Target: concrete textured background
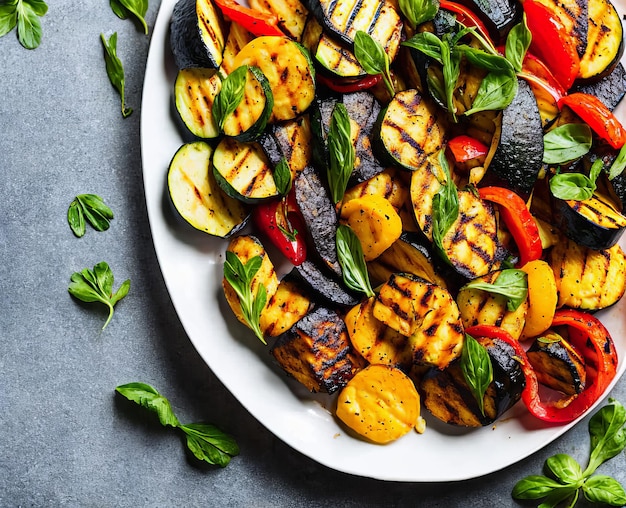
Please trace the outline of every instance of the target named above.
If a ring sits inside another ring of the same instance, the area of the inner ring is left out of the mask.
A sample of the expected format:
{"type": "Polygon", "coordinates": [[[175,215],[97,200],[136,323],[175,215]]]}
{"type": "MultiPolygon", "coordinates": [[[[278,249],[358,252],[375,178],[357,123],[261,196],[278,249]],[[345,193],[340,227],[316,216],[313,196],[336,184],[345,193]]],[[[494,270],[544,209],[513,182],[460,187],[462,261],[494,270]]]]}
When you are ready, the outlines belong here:
{"type": "MultiPolygon", "coordinates": [[[[12,507],[275,506],[434,506],[448,507],[519,506],[509,496],[514,483],[523,476],[540,473],[544,459],[557,452],[569,453],[584,463],[589,445],[585,422],[534,455],[490,476],[461,482],[432,485],[384,482],[347,475],[321,466],[282,443],[256,421],[218,381],[193,348],[174,311],[160,273],[152,243],[143,193],[139,139],[143,78],[150,39],[129,20],[119,20],[106,2],[55,0],[43,20],[42,46],[30,52],[19,45],[14,31],[0,40],[0,167],[5,176],[0,191],[0,506],[12,507]],[[237,437],[242,452],[224,469],[196,467],[187,457],[180,435],[161,426],[152,415],[113,396],[116,385],[139,380],[151,383],[168,397],[182,421],[210,421],[237,437]],[[107,330],[100,332],[106,313],[74,301],[67,293],[70,273],[106,259],[117,277],[116,286],[127,277],[133,280],[130,295],[120,303],[107,330]],[[66,224],[66,210],[73,196],[87,191],[102,195],[116,214],[110,230],[101,234],[89,229],[84,238],[76,239],[66,224]],[[125,66],[127,104],[136,110],[130,118],[122,119],[118,98],[105,73],[100,33],[118,32],[118,53],[125,66]]],[[[600,470],[626,484],[626,458],[623,452],[600,470]]],[[[151,1],[147,17],[150,28],[154,25],[160,2],[151,1]]],[[[626,404],[626,382],[621,381],[611,395],[626,404]]]]}

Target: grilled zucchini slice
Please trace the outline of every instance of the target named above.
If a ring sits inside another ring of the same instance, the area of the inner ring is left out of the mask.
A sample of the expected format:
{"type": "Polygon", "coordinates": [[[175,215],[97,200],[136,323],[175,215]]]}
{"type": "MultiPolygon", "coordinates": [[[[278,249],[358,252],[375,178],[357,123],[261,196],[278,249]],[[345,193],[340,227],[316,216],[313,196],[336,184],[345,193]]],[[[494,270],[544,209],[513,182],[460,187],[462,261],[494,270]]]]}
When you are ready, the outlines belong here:
{"type": "Polygon", "coordinates": [[[212,147],[204,142],[198,141],[182,145],[174,156],[170,164],[168,172],[168,191],[172,204],[181,217],[194,228],[214,236],[225,238],[239,231],[245,224],[249,215],[248,207],[240,201],[226,195],[220,188],[215,180],[211,167],[212,147]]]}
{"type": "Polygon", "coordinates": [[[615,245],[609,249],[598,251],[582,246],[571,240],[564,238],[551,249],[548,256],[548,260],[554,272],[558,295],[558,307],[568,307],[589,310],[597,310],[608,307],[617,302],[623,295],[626,288],[626,258],[623,251],[619,245],[615,245]]]}
{"type": "Polygon", "coordinates": [[[256,202],[272,198],[279,195],[272,173],[273,169],[261,146],[256,142],[244,143],[230,137],[224,137],[216,147],[213,156],[213,166],[215,177],[219,185],[229,196],[247,202],[256,202]]]}
{"type": "Polygon", "coordinates": [[[239,24],[235,22],[231,22],[230,27],[223,52],[223,56],[221,64],[219,68],[219,72],[222,78],[233,72],[236,68],[235,61],[236,56],[243,48],[247,44],[255,38],[253,34],[245,29],[239,24]]]}
{"type": "Polygon", "coordinates": [[[170,24],[170,44],[176,66],[180,69],[193,67],[216,68],[220,67],[228,29],[228,25],[224,20],[220,11],[211,0],[178,0],[174,7],[170,24]]]}
{"type": "Polygon", "coordinates": [[[197,67],[179,70],[174,87],[174,96],[175,106],[179,116],[186,129],[195,137],[203,139],[216,139],[220,133],[212,113],[212,105],[221,88],[221,79],[216,70],[197,67]]]}
{"type": "Polygon", "coordinates": [[[301,383],[311,392],[320,392],[333,393],[343,387],[365,364],[362,358],[352,350],[344,321],[333,310],[323,307],[318,307],[298,321],[291,329],[279,336],[270,350],[273,357],[286,373],[301,383]]]}
{"type": "Polygon", "coordinates": [[[267,337],[275,337],[287,331],[301,319],[306,316],[313,306],[312,301],[310,297],[300,284],[289,278],[284,278],[280,282],[275,292],[268,301],[265,308],[260,317],[259,324],[263,334],[267,337]]]}
{"type": "Polygon", "coordinates": [[[293,119],[308,109],[315,95],[315,83],[313,66],[308,52],[302,45],[285,37],[275,36],[262,36],[254,39],[243,48],[236,57],[234,63],[235,67],[246,65],[259,67],[268,80],[272,91],[274,102],[272,113],[270,120],[274,122],[293,119]]]}
{"type": "Polygon", "coordinates": [[[275,15],[278,19],[278,24],[281,30],[292,39],[300,42],[309,13],[307,9],[300,0],[249,0],[249,4],[252,9],[269,14],[275,15]]]}

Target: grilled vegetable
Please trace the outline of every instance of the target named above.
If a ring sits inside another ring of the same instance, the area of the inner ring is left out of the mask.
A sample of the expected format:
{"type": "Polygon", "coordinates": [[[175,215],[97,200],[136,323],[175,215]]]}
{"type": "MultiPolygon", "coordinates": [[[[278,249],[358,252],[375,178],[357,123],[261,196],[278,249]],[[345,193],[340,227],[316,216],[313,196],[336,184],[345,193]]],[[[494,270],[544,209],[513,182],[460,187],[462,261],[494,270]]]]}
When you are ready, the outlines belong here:
{"type": "Polygon", "coordinates": [[[278,196],[278,191],[272,173],[273,169],[261,147],[258,143],[246,143],[240,142],[233,138],[225,137],[219,143],[215,149],[213,156],[213,165],[215,177],[219,185],[229,196],[248,202],[263,200],[278,196]]]}
{"type": "Polygon", "coordinates": [[[196,68],[181,69],[177,75],[174,87],[174,93],[175,107],[184,126],[193,136],[203,139],[213,139],[219,136],[219,129],[212,115],[212,105],[221,87],[221,78],[215,69],[196,68]]]}
{"type": "Polygon", "coordinates": [[[260,317],[260,327],[266,337],[275,337],[287,331],[308,313],[313,307],[312,300],[303,287],[303,286],[288,278],[285,278],[280,281],[276,291],[268,301],[260,317]]]}
{"type": "MultiPolygon", "coordinates": [[[[525,324],[525,318],[528,308],[528,304],[526,300],[514,311],[508,309],[506,297],[486,291],[469,287],[463,287],[458,294],[456,300],[464,327],[466,328],[480,324],[494,325],[503,328],[514,338],[519,339],[525,324]]],[[[493,271],[479,278],[479,281],[493,284],[499,276],[500,271],[493,271]]]]}
{"type": "Polygon", "coordinates": [[[576,395],[584,390],[586,379],[585,361],[571,345],[560,335],[553,331],[535,339],[527,352],[528,359],[535,371],[538,381],[542,384],[567,395],[576,395]]]}
{"type": "Polygon", "coordinates": [[[602,77],[610,73],[620,60],[624,50],[622,22],[619,15],[610,0],[588,0],[588,33],[586,50],[581,59],[578,78],[588,80],[594,80],[602,77]]]}
{"type": "Polygon", "coordinates": [[[167,180],[169,196],[174,207],[183,219],[194,228],[212,235],[225,238],[239,231],[245,224],[249,215],[249,208],[240,201],[226,195],[220,188],[215,180],[211,167],[212,148],[204,142],[199,141],[182,145],[174,156],[169,167],[167,180]]]}
{"type": "Polygon", "coordinates": [[[305,115],[286,121],[271,126],[271,132],[276,141],[278,147],[291,170],[293,180],[307,166],[311,163],[312,158],[311,147],[311,138],[312,136],[310,123],[308,115],[305,115]]]}
{"type": "Polygon", "coordinates": [[[300,41],[306,22],[308,14],[306,7],[298,0],[250,0],[249,3],[251,8],[263,13],[275,15],[278,19],[278,24],[285,34],[289,36],[296,41],[300,41]]]}
{"type": "Polygon", "coordinates": [[[504,37],[512,26],[520,21],[522,13],[520,4],[514,0],[490,0],[486,1],[474,0],[466,0],[460,3],[465,5],[484,22],[496,42],[504,37]]]}
{"type": "Polygon", "coordinates": [[[343,387],[366,363],[352,351],[344,322],[334,311],[324,307],[318,307],[297,322],[291,329],[279,336],[269,351],[285,372],[301,383],[312,392],[322,392],[333,393],[343,387]]]}
{"type": "Polygon", "coordinates": [[[222,78],[233,72],[236,68],[235,61],[236,56],[250,41],[254,39],[254,35],[237,23],[231,22],[230,27],[223,52],[221,64],[219,68],[219,72],[222,78]]]}
{"type": "Polygon", "coordinates": [[[555,0],[542,0],[541,3],[549,9],[556,17],[560,22],[566,31],[572,38],[575,43],[576,51],[581,58],[588,47],[588,27],[590,16],[588,12],[588,1],[571,1],[566,3],[555,0]]]}
{"type": "Polygon", "coordinates": [[[574,240],[564,239],[551,249],[548,256],[548,261],[554,271],[558,295],[558,308],[566,306],[571,308],[589,310],[597,310],[608,307],[616,302],[623,296],[626,286],[626,258],[620,246],[616,245],[607,250],[593,250],[577,244],[574,240]]]}
{"type": "Polygon", "coordinates": [[[370,365],[356,374],[347,384],[340,393],[337,401],[336,416],[351,429],[359,435],[373,442],[382,444],[396,440],[406,434],[416,426],[420,417],[420,398],[413,382],[406,374],[397,369],[381,365],[370,365]]]}
{"type": "Polygon", "coordinates": [[[610,73],[596,81],[575,85],[572,92],[581,92],[596,96],[606,105],[609,110],[613,111],[617,106],[624,96],[626,92],[626,70],[622,64],[618,63],[610,73]]]}
{"type": "Polygon", "coordinates": [[[176,66],[180,69],[193,67],[218,68],[222,61],[222,55],[228,29],[228,25],[223,19],[221,12],[211,0],[179,0],[174,7],[170,24],[170,45],[176,66]]]}
{"type": "Polygon", "coordinates": [[[290,277],[298,280],[306,287],[310,288],[311,292],[327,304],[333,304],[342,307],[351,307],[357,304],[360,300],[360,296],[346,288],[343,283],[338,281],[335,274],[329,274],[314,262],[310,260],[305,260],[291,270],[290,277]]]}
{"type": "Polygon", "coordinates": [[[483,398],[484,415],[480,410],[477,403],[464,378],[459,362],[455,362],[443,371],[432,369],[426,374],[419,387],[424,406],[434,417],[448,424],[466,427],[477,427],[490,425],[519,400],[525,385],[524,376],[514,350],[510,345],[498,338],[486,337],[476,337],[477,341],[487,349],[493,368],[493,380],[489,385],[483,398]]]}
{"type": "Polygon", "coordinates": [[[413,358],[413,363],[434,366],[443,369],[460,354],[463,344],[463,328],[458,307],[448,291],[424,280],[409,274],[393,274],[381,288],[375,299],[372,311],[374,317],[408,338],[413,358]]]}
{"type": "Polygon", "coordinates": [[[527,273],[528,297],[528,308],[526,313],[524,325],[520,339],[524,339],[537,336],[544,332],[550,327],[554,314],[558,300],[556,282],[553,270],[547,262],[539,259],[528,262],[520,268],[527,273]]]}
{"type": "Polygon", "coordinates": [[[375,136],[375,149],[381,160],[390,164],[395,164],[412,171],[422,168],[426,163],[427,159],[435,154],[443,147],[446,138],[444,117],[442,112],[416,90],[412,89],[398,92],[379,116],[378,132],[375,136]]]}
{"type": "Polygon", "coordinates": [[[235,67],[246,65],[258,67],[268,79],[274,100],[271,122],[293,119],[306,110],[314,98],[315,92],[314,70],[308,53],[300,44],[285,37],[271,36],[257,37],[249,43],[239,52],[234,61],[235,67]]]}

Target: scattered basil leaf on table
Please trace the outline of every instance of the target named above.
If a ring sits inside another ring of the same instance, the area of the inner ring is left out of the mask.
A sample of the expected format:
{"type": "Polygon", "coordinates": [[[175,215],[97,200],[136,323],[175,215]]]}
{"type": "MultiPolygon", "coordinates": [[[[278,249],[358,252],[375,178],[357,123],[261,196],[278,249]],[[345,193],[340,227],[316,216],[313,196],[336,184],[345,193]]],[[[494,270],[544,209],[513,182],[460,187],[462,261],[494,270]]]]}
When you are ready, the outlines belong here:
{"type": "Polygon", "coordinates": [[[551,193],[556,197],[563,200],[570,200],[583,201],[592,197],[596,187],[596,180],[602,170],[602,159],[597,159],[591,166],[589,176],[579,173],[558,173],[550,178],[549,185],[551,193]]]}
{"type": "Polygon", "coordinates": [[[626,491],[618,481],[606,475],[594,475],[597,468],[606,461],[622,452],[626,446],[626,409],[615,399],[609,398],[608,403],[595,413],[589,421],[589,430],[591,442],[591,451],[588,465],[583,472],[577,461],[567,454],[557,454],[548,458],[545,462],[544,468],[546,475],[530,475],[517,482],[512,491],[512,497],[519,500],[543,500],[540,507],[555,507],[559,503],[567,501],[567,507],[574,507],[581,491],[588,501],[613,506],[622,506],[626,504],[626,491]]]}
{"type": "Polygon", "coordinates": [[[255,334],[263,344],[267,344],[263,334],[260,328],[260,316],[267,300],[266,288],[263,284],[259,284],[255,294],[252,289],[252,284],[254,277],[261,267],[262,262],[262,258],[258,256],[251,257],[244,265],[237,255],[227,250],[224,265],[224,276],[231,286],[239,298],[243,317],[255,334]]]}
{"type": "Polygon", "coordinates": [[[544,135],[544,147],[543,162],[547,164],[558,164],[577,159],[589,152],[592,142],[592,136],[590,127],[586,124],[574,123],[568,123],[552,129],[544,135]]]}
{"type": "Polygon", "coordinates": [[[69,224],[76,237],[82,237],[85,233],[87,221],[92,227],[98,231],[104,231],[108,229],[110,225],[110,220],[113,219],[113,212],[104,202],[100,196],[93,194],[79,194],[74,199],[69,206],[67,216],[69,224]]]}
{"type": "Polygon", "coordinates": [[[104,56],[107,74],[112,84],[119,93],[121,100],[121,107],[122,115],[125,119],[132,114],[133,110],[125,106],[125,82],[123,65],[117,54],[117,32],[115,32],[107,40],[104,34],[101,34],[101,40],[105,51],[104,56]]]}
{"type": "Polygon", "coordinates": [[[414,29],[419,25],[434,18],[439,9],[439,0],[399,0],[398,4],[401,12],[405,17],[410,27],[414,29]]]}
{"type": "Polygon", "coordinates": [[[154,388],[146,383],[137,382],[121,385],[115,388],[116,392],[133,402],[157,414],[160,422],[163,426],[169,426],[180,429],[186,436],[186,442],[187,446],[197,459],[213,465],[224,467],[229,463],[232,457],[239,454],[239,448],[233,437],[225,433],[212,424],[201,423],[181,424],[172,409],[169,401],[154,388]]]}
{"type": "Polygon", "coordinates": [[[248,69],[248,65],[244,65],[237,68],[225,78],[222,82],[220,90],[214,101],[212,108],[212,114],[215,121],[218,124],[220,131],[222,130],[227,116],[233,113],[241,102],[244,96],[248,69]]]}
{"type": "Polygon", "coordinates": [[[493,367],[488,353],[485,347],[470,335],[466,334],[461,356],[461,369],[465,380],[475,398],[481,412],[484,416],[484,395],[489,385],[493,380],[493,367]]]}
{"type": "Polygon", "coordinates": [[[68,288],[69,293],[79,300],[88,303],[99,302],[107,306],[109,310],[109,315],[102,329],[103,331],[109,323],[114,313],[114,306],[123,298],[127,295],[130,288],[130,280],[128,279],[122,283],[116,292],[113,292],[114,276],[109,266],[106,262],[102,261],[94,266],[93,270],[86,268],[79,272],[73,273],[70,278],[71,282],[68,288]]]}
{"type": "Polygon", "coordinates": [[[0,5],[0,37],[5,35],[17,27],[17,34],[20,44],[27,49],[34,49],[40,45],[42,37],[42,32],[41,23],[39,18],[44,16],[47,12],[48,8],[47,4],[41,0],[7,0],[0,5]]]}
{"type": "Polygon", "coordinates": [[[353,290],[364,293],[369,297],[374,296],[369,279],[368,273],[360,241],[355,232],[348,225],[340,224],[337,229],[336,234],[336,246],[340,265],[342,269],[342,273],[343,279],[347,287],[353,290]]]}
{"type": "Polygon", "coordinates": [[[349,116],[346,108],[343,103],[337,103],[333,109],[327,139],[329,155],[329,163],[327,171],[327,176],[332,200],[335,205],[342,200],[346,190],[349,179],[354,168],[355,160],[355,151],[351,135],[351,125],[349,116]]]}
{"type": "Polygon", "coordinates": [[[391,97],[395,96],[395,92],[390,72],[390,60],[382,45],[366,32],[358,29],[354,37],[354,55],[358,62],[368,75],[382,75],[383,80],[388,91],[391,97]]]}
{"type": "Polygon", "coordinates": [[[142,25],[145,34],[148,34],[148,27],[145,18],[148,8],[148,0],[110,0],[110,6],[113,12],[121,19],[126,19],[129,17],[134,16],[142,25]]]}
{"type": "Polygon", "coordinates": [[[477,289],[500,295],[507,298],[507,310],[512,311],[517,310],[527,297],[528,291],[527,275],[524,271],[516,269],[504,269],[498,275],[494,282],[490,283],[477,279],[471,281],[463,286],[463,288],[477,289]]]}

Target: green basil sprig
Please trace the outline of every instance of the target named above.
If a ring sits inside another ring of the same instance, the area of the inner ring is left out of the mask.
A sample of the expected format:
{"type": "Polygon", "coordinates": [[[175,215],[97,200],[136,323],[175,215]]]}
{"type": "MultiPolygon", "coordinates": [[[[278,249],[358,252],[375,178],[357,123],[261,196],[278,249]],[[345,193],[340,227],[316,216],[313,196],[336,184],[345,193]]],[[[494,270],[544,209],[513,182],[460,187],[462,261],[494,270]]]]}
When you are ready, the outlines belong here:
{"type": "Polygon", "coordinates": [[[626,504],[626,492],[618,481],[606,475],[593,475],[599,466],[623,451],[626,446],[626,410],[618,401],[610,398],[608,403],[592,416],[589,422],[589,429],[591,444],[590,458],[587,467],[583,470],[576,460],[569,455],[560,453],[548,458],[544,465],[545,475],[530,475],[517,482],[512,491],[512,497],[519,500],[544,500],[540,506],[553,507],[565,501],[567,507],[574,507],[581,491],[589,502],[613,506],[622,506],[626,504]]]}
{"type": "Polygon", "coordinates": [[[528,292],[527,274],[521,270],[508,268],[501,271],[492,284],[478,279],[469,282],[461,289],[476,289],[503,296],[507,298],[507,309],[515,312],[526,299],[528,292]]]}
{"type": "Polygon", "coordinates": [[[514,71],[510,70],[498,72],[493,71],[488,73],[482,80],[471,108],[465,111],[464,115],[468,116],[481,111],[492,110],[503,110],[511,103],[516,96],[519,84],[518,79],[514,71]]]}
{"type": "Polygon", "coordinates": [[[442,149],[438,155],[438,160],[439,166],[443,172],[443,176],[436,175],[441,187],[437,193],[433,196],[432,207],[432,232],[433,242],[435,246],[444,260],[449,260],[443,247],[443,239],[445,235],[457,218],[459,213],[458,191],[452,178],[448,162],[442,149]]]}
{"type": "Polygon", "coordinates": [[[395,92],[390,73],[390,60],[382,45],[374,39],[366,32],[359,30],[355,33],[354,40],[354,54],[358,62],[369,75],[382,75],[383,80],[388,91],[391,97],[395,96],[395,92]]]}
{"type": "Polygon", "coordinates": [[[187,447],[194,455],[199,460],[222,467],[228,465],[232,457],[239,454],[239,448],[233,437],[225,433],[214,425],[202,423],[181,424],[174,412],[168,399],[162,395],[153,387],[145,383],[135,382],[117,386],[115,391],[127,399],[156,414],[162,425],[180,429],[185,434],[187,447]]]}
{"type": "Polygon", "coordinates": [[[342,269],[342,277],[347,287],[355,291],[364,293],[369,297],[374,296],[374,291],[372,290],[360,241],[352,229],[348,225],[340,224],[337,229],[336,234],[336,246],[340,265],[342,269]]]}
{"type": "Polygon", "coordinates": [[[86,222],[89,222],[92,227],[98,231],[106,231],[110,226],[110,220],[113,219],[113,211],[106,205],[101,197],[95,194],[78,194],[70,204],[67,215],[68,222],[75,236],[82,237],[86,231],[86,222]]]}
{"type": "Polygon", "coordinates": [[[148,8],[149,0],[110,0],[110,6],[113,12],[121,19],[126,19],[129,17],[134,16],[139,21],[143,28],[145,34],[148,34],[148,27],[145,18],[148,8]]]}
{"type": "Polygon", "coordinates": [[[225,78],[222,82],[220,90],[214,101],[212,108],[212,114],[214,119],[220,130],[222,130],[226,117],[234,112],[241,102],[244,96],[248,69],[248,65],[244,65],[237,68],[225,78]]]}
{"type": "Polygon", "coordinates": [[[568,123],[555,128],[546,133],[543,138],[544,144],[543,162],[547,164],[559,164],[577,159],[589,152],[592,142],[592,135],[591,130],[587,124],[577,123],[568,123]]]}
{"type": "Polygon", "coordinates": [[[439,9],[439,0],[399,0],[398,4],[401,11],[411,28],[414,29],[419,25],[434,18],[439,9]]]}
{"type": "Polygon", "coordinates": [[[122,116],[126,118],[132,114],[133,110],[125,105],[125,81],[123,64],[117,55],[117,32],[115,32],[107,40],[104,34],[101,34],[101,40],[105,51],[104,55],[106,71],[111,83],[120,95],[122,116]]]}
{"type": "Polygon", "coordinates": [[[556,197],[563,200],[570,200],[583,201],[592,197],[596,187],[596,181],[603,168],[603,164],[601,159],[597,159],[591,166],[589,176],[579,173],[558,173],[550,178],[549,185],[551,193],[556,197]]]}
{"type": "Polygon", "coordinates": [[[106,262],[102,261],[94,266],[93,270],[86,268],[79,272],[73,273],[70,278],[71,282],[68,288],[69,293],[76,298],[81,301],[89,303],[94,302],[99,302],[107,306],[109,310],[109,315],[102,329],[103,331],[112,319],[114,312],[114,306],[123,298],[128,294],[130,287],[130,279],[125,280],[116,292],[113,292],[114,276],[109,266],[106,262]]]}
{"type": "Polygon", "coordinates": [[[327,178],[329,185],[332,200],[336,204],[342,200],[346,190],[349,179],[354,168],[355,160],[355,151],[351,135],[351,125],[349,116],[346,108],[343,103],[337,103],[333,109],[329,129],[327,140],[329,153],[329,163],[327,173],[327,178]]]}
{"type": "Polygon", "coordinates": [[[484,416],[484,396],[489,385],[493,380],[493,367],[488,353],[485,347],[470,335],[466,334],[460,361],[461,368],[464,378],[476,400],[480,410],[484,416]]]}
{"type": "Polygon", "coordinates": [[[292,185],[292,174],[287,159],[283,156],[275,166],[274,168],[273,175],[276,187],[280,195],[284,196],[288,194],[291,189],[292,185]]]}
{"type": "Polygon", "coordinates": [[[258,256],[251,257],[244,265],[237,255],[227,250],[224,266],[224,276],[231,286],[239,298],[242,313],[246,322],[263,344],[267,344],[263,334],[260,328],[260,315],[267,301],[267,295],[265,285],[259,284],[255,294],[252,290],[252,282],[254,277],[260,269],[262,262],[262,258],[258,256]]]}
{"type": "Polygon", "coordinates": [[[521,22],[512,27],[507,36],[505,44],[505,57],[512,65],[515,71],[518,72],[522,70],[522,63],[532,41],[532,35],[527,25],[526,14],[524,14],[521,22]]]}
{"type": "Polygon", "coordinates": [[[612,180],[618,176],[623,172],[626,167],[626,143],[621,148],[616,158],[611,165],[608,176],[609,180],[612,180]]]}
{"type": "Polygon", "coordinates": [[[48,8],[47,4],[42,0],[6,0],[0,4],[0,37],[5,35],[17,27],[17,34],[20,44],[27,49],[35,49],[40,45],[42,37],[42,31],[41,22],[39,18],[44,16],[47,12],[48,8]]]}

